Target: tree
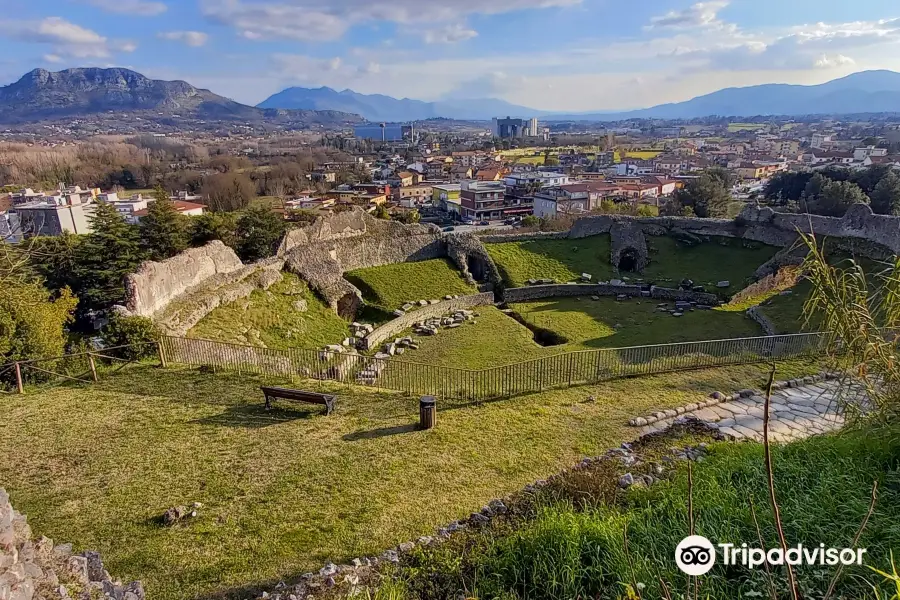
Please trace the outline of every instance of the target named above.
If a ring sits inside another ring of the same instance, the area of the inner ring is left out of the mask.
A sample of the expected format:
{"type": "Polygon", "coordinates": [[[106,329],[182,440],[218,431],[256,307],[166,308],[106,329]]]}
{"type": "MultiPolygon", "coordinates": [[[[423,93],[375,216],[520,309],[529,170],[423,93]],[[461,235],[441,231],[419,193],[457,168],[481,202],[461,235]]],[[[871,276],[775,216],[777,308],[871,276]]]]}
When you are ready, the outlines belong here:
{"type": "Polygon", "coordinates": [[[253,261],[273,256],[285,232],[285,224],[283,218],[265,207],[257,206],[249,209],[242,214],[237,222],[236,234],[237,252],[241,259],[245,261],[253,261]]]}
{"type": "Polygon", "coordinates": [[[163,260],[176,255],[185,250],[189,244],[189,219],[177,211],[167,192],[158,185],[154,191],[155,201],[149,204],[147,215],[140,220],[140,232],[144,248],[152,260],[163,260]]]}
{"type": "Polygon", "coordinates": [[[866,195],[871,195],[878,184],[887,174],[892,172],[892,167],[889,165],[872,165],[866,169],[853,173],[850,180],[861,188],[866,195]]]}
{"type": "Polygon", "coordinates": [[[374,212],[374,216],[379,219],[390,220],[390,215],[384,205],[380,204],[376,208],[374,212]]]}
{"type": "Polygon", "coordinates": [[[236,213],[215,213],[209,212],[192,219],[189,233],[190,237],[190,244],[195,247],[202,246],[214,240],[218,240],[232,247],[236,246],[235,230],[236,231],[236,213]]]}
{"type": "Polygon", "coordinates": [[[72,320],[78,301],[68,288],[64,288],[60,293],[54,296],[44,287],[32,280],[4,285],[0,291],[0,364],[14,361],[61,356],[64,352],[66,337],[65,328],[72,320]]]}
{"type": "Polygon", "coordinates": [[[806,171],[801,172],[782,172],[777,174],[768,181],[765,186],[763,192],[766,199],[780,205],[785,205],[791,201],[799,201],[807,185],[814,175],[812,172],[806,171]]]}
{"type": "Polygon", "coordinates": [[[211,175],[204,182],[200,194],[206,198],[209,209],[215,212],[236,211],[247,207],[256,196],[256,186],[244,175],[231,172],[211,175]]]}
{"type": "Polygon", "coordinates": [[[846,181],[826,181],[817,195],[807,195],[805,200],[808,212],[819,215],[840,217],[844,215],[849,207],[858,203],[869,204],[869,199],[857,185],[846,181]]]}
{"type": "Polygon", "coordinates": [[[52,291],[60,291],[65,288],[77,289],[76,269],[78,261],[78,248],[85,238],[68,232],[64,232],[57,236],[42,236],[33,238],[31,245],[30,259],[35,272],[43,278],[45,286],[52,291]]]}
{"type": "Polygon", "coordinates": [[[728,206],[732,199],[720,172],[705,172],[697,179],[692,181],[681,190],[677,190],[673,197],[677,206],[672,208],[677,211],[679,207],[691,207],[697,216],[703,218],[719,218],[726,217],[728,213],[728,206]]]}
{"type": "Polygon", "coordinates": [[[401,213],[395,217],[396,220],[405,224],[410,224],[419,223],[421,219],[421,216],[418,210],[414,209],[413,210],[407,211],[401,213]]]}
{"type": "Polygon", "coordinates": [[[896,216],[900,215],[900,177],[892,171],[888,171],[886,175],[878,182],[870,196],[872,210],[878,214],[894,215],[896,216]]]}
{"type": "Polygon", "coordinates": [[[91,219],[91,231],[78,246],[76,254],[77,260],[75,271],[77,286],[75,291],[80,300],[79,311],[83,315],[86,310],[105,310],[116,304],[123,302],[125,295],[124,282],[125,276],[135,271],[146,256],[140,244],[140,237],[137,227],[127,223],[111,204],[101,202],[96,205],[95,212],[91,219]]]}

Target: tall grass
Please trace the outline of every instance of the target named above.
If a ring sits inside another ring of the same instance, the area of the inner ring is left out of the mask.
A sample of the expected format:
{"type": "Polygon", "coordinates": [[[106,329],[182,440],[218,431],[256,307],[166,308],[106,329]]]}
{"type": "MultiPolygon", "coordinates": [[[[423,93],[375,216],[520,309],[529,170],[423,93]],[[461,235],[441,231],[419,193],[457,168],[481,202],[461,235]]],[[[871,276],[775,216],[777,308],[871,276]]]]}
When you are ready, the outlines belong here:
{"type": "MultiPolygon", "coordinates": [[[[471,543],[461,567],[438,552],[419,569],[433,582],[447,578],[447,570],[456,570],[458,588],[477,582],[481,599],[512,595],[518,599],[627,598],[633,575],[642,598],[664,598],[663,583],[678,598],[690,582],[676,567],[673,550],[688,533],[688,480],[681,470],[673,480],[627,493],[622,503],[584,508],[564,501],[543,506],[529,519],[496,538],[486,537],[471,543]],[[628,522],[627,552],[622,532],[628,522]]],[[[776,482],[788,545],[849,547],[869,507],[872,484],[877,480],[882,494],[858,545],[867,549],[867,564],[886,573],[891,570],[890,552],[900,546],[900,429],[895,426],[810,439],[793,445],[773,448],[776,482]]],[[[766,548],[779,548],[775,521],[766,509],[766,475],[761,446],[753,444],[717,444],[706,461],[693,469],[692,498],[696,532],[716,543],[760,545],[752,511],[754,506],[766,548]]],[[[700,583],[700,598],[722,599],[763,597],[769,594],[765,570],[718,564],[700,583]]],[[[876,591],[885,599],[885,580],[866,567],[847,567],[838,583],[836,598],[875,598],[876,591]]],[[[803,598],[823,598],[835,569],[825,566],[795,567],[803,598]]],[[[789,597],[786,573],[781,567],[771,567],[778,598],[789,597]]],[[[417,596],[436,598],[452,590],[414,587],[417,596]]]]}

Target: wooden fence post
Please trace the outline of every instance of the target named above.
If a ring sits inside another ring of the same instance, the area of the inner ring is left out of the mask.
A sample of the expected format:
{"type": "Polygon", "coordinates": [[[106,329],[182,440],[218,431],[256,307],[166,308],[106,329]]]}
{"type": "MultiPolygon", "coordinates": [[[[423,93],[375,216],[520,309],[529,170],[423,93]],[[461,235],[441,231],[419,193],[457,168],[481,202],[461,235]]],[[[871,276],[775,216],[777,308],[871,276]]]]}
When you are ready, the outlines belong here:
{"type": "Polygon", "coordinates": [[[98,382],[99,380],[96,367],[94,355],[92,353],[88,353],[88,356],[91,374],[94,382],[98,382]]]}
{"type": "Polygon", "coordinates": [[[25,394],[20,362],[15,362],[15,371],[17,387],[18,394],[25,394]]]}
{"type": "Polygon", "coordinates": [[[167,368],[167,363],[164,351],[162,345],[161,339],[157,344],[158,355],[160,362],[160,368],[167,368]]]}

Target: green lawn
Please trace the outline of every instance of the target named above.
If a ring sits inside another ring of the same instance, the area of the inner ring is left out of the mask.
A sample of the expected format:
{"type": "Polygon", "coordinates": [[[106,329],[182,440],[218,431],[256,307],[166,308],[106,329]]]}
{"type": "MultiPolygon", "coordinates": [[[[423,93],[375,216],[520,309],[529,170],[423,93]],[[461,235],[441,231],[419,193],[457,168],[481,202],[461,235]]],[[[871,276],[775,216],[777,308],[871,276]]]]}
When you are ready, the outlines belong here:
{"type": "Polygon", "coordinates": [[[406,303],[420,300],[441,299],[446,295],[464,295],[477,293],[477,288],[464,280],[461,274],[448,259],[436,259],[426,261],[402,263],[352,271],[345,274],[345,278],[360,289],[367,303],[389,310],[394,310],[406,303]]]}
{"type": "Polygon", "coordinates": [[[582,273],[590,273],[595,281],[608,280],[615,276],[610,260],[610,239],[607,234],[574,240],[540,240],[491,244],[486,244],[486,248],[497,266],[505,282],[512,287],[523,287],[529,279],[538,279],[551,278],[561,282],[578,279],[582,273]]]}
{"type": "Polygon", "coordinates": [[[693,246],[688,246],[671,237],[659,237],[647,236],[650,249],[650,264],[642,275],[644,279],[653,280],[669,287],[677,286],[680,281],[686,278],[694,280],[695,285],[705,286],[709,292],[728,294],[734,294],[744,288],[758,267],[769,260],[778,252],[779,248],[737,239],[725,238],[711,238],[711,242],[706,242],[693,246]],[[730,287],[721,290],[715,287],[719,281],[730,281],[730,287]]]}
{"type": "MultiPolygon", "coordinates": [[[[624,273],[623,275],[655,282],[671,288],[687,277],[697,284],[705,286],[712,292],[732,294],[742,289],[758,267],[775,255],[779,248],[725,238],[715,238],[695,246],[688,246],[672,237],[647,236],[650,252],[650,263],[640,275],[624,273]],[[719,281],[730,281],[730,287],[721,290],[715,287],[719,281]]],[[[580,239],[544,240],[487,244],[487,248],[506,282],[515,287],[524,286],[529,279],[552,278],[561,282],[577,279],[583,273],[591,273],[594,281],[608,280],[618,276],[610,261],[610,239],[607,234],[580,239]]]]}
{"type": "Polygon", "coordinates": [[[417,338],[421,348],[403,355],[403,360],[473,370],[525,361],[572,351],[753,336],[763,335],[759,326],[741,313],[718,311],[691,311],[678,318],[655,310],[656,302],[630,300],[620,303],[607,297],[595,302],[587,297],[582,299],[562,298],[513,305],[511,308],[537,327],[551,330],[569,339],[567,344],[544,347],[534,341],[534,334],[526,327],[494,307],[478,307],[477,325],[466,324],[457,329],[442,330],[435,336],[417,338]]]}
{"type": "Polygon", "coordinates": [[[631,300],[619,302],[611,298],[597,300],[568,298],[557,298],[533,302],[517,304],[510,306],[531,324],[556,332],[571,342],[559,350],[621,347],[758,336],[764,334],[757,324],[742,314],[717,310],[686,312],[681,318],[657,311],[657,301],[645,300],[631,300]]]}
{"type": "Polygon", "coordinates": [[[308,287],[306,283],[293,274],[284,272],[282,281],[272,286],[268,291],[256,290],[248,297],[217,308],[203,319],[187,334],[192,337],[275,348],[314,348],[337,343],[349,335],[348,324],[318,298],[308,287]],[[293,305],[299,301],[305,301],[307,311],[300,311],[293,305]]]}
{"type": "Polygon", "coordinates": [[[292,382],[295,387],[337,393],[337,412],[328,419],[318,409],[285,404],[270,412],[263,411],[259,384],[286,385],[288,381],[178,369],[130,368],[90,386],[61,387],[4,399],[0,406],[0,479],[16,507],[27,514],[35,534],[72,542],[77,550],[98,549],[115,578],[144,581],[150,599],[186,600],[229,591],[232,598],[249,598],[253,586],[293,578],[330,560],[337,562],[375,553],[469,514],[490,500],[635,436],[624,424],[629,417],[696,401],[715,390],[725,391],[763,384],[765,371],[756,365],[617,381],[440,412],[436,430],[416,432],[417,399],[313,382],[292,382]],[[155,521],[169,506],[202,502],[198,518],[167,529],[155,521]]]}

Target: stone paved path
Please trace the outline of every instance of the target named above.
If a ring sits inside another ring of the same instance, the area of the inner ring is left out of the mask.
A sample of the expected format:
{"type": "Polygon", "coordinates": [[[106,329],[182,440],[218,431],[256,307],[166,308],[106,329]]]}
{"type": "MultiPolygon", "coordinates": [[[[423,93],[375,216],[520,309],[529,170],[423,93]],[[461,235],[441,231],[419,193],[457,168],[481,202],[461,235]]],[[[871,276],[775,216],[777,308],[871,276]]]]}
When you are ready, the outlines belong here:
{"type": "MultiPolygon", "coordinates": [[[[865,403],[865,391],[859,386],[840,389],[840,382],[832,380],[795,388],[788,388],[773,392],[771,404],[770,437],[775,442],[786,442],[836,430],[844,425],[844,417],[841,410],[843,403],[851,402],[861,405],[865,403]]],[[[739,399],[684,413],[697,417],[718,428],[720,432],[737,440],[746,439],[762,441],[764,404],[766,399],[760,395],[739,399]]],[[[641,428],[641,434],[656,432],[668,427],[679,416],[661,420],[641,428]]]]}

